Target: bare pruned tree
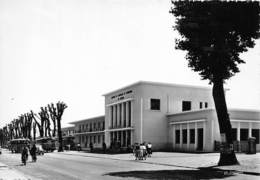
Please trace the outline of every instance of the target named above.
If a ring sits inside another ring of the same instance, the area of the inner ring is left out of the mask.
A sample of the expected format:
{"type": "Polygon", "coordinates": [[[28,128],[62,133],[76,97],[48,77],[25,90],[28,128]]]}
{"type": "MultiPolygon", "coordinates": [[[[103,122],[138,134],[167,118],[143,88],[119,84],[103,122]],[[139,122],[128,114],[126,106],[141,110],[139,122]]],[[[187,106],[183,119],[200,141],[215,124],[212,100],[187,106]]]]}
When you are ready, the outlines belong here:
{"type": "Polygon", "coordinates": [[[57,123],[58,137],[59,144],[59,148],[58,150],[59,152],[63,151],[62,139],[61,124],[62,114],[63,116],[64,111],[67,107],[67,105],[63,102],[58,101],[60,102],[56,103],[56,108],[53,104],[49,105],[48,104],[50,115],[51,113],[52,118],[56,118],[55,119],[57,123]]]}

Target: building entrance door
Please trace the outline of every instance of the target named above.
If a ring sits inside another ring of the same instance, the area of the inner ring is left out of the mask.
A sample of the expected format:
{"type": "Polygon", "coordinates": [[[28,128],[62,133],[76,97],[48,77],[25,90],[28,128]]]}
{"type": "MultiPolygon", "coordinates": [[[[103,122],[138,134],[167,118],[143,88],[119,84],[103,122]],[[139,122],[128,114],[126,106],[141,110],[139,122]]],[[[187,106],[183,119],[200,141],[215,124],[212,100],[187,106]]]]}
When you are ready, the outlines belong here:
{"type": "Polygon", "coordinates": [[[203,138],[204,140],[203,135],[203,128],[199,128],[198,130],[197,128],[198,134],[197,139],[198,137],[197,142],[198,142],[197,146],[197,150],[203,150],[203,138]]]}

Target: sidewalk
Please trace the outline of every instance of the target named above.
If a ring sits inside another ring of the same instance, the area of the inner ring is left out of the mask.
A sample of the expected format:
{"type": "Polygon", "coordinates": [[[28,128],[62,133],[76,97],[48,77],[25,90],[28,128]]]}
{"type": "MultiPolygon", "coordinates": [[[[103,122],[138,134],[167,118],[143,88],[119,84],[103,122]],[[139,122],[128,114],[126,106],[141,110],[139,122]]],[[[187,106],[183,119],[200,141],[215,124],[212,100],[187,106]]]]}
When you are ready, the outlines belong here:
{"type": "Polygon", "coordinates": [[[9,167],[1,162],[0,163],[0,180],[31,180],[31,178],[27,176],[26,176],[19,172],[9,167]]]}
{"type": "MultiPolygon", "coordinates": [[[[162,165],[169,166],[196,169],[207,168],[209,167],[228,171],[232,171],[243,174],[253,175],[260,176],[260,153],[250,155],[246,154],[239,154],[241,153],[236,154],[240,165],[225,166],[217,166],[219,158],[219,153],[204,153],[200,154],[184,153],[178,153],[174,152],[170,153],[164,152],[156,152],[152,154],[152,157],[145,160],[139,161],[139,160],[135,162],[142,163],[146,163],[158,165],[162,165]]],[[[134,154],[116,154],[112,155],[108,154],[100,154],[83,152],[71,151],[66,151],[62,154],[73,155],[100,158],[105,158],[117,160],[131,161],[135,161],[133,155],[134,154]]]]}

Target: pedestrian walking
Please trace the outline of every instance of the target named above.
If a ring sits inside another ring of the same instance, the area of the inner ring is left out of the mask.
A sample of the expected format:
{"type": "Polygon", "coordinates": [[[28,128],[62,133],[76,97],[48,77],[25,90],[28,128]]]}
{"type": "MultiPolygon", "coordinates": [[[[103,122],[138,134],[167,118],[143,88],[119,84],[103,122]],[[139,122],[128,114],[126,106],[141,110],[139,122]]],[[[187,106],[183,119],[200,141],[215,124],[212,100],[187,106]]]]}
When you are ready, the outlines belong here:
{"type": "Polygon", "coordinates": [[[93,143],[91,141],[89,147],[90,145],[90,152],[93,152],[93,143]]]}
{"type": "Polygon", "coordinates": [[[146,147],[144,143],[143,142],[140,146],[140,158],[141,160],[146,159],[146,147]]]}
{"type": "Polygon", "coordinates": [[[103,153],[106,153],[106,147],[107,149],[106,144],[104,141],[102,145],[103,151],[103,153]]]}
{"type": "Polygon", "coordinates": [[[21,153],[21,158],[22,164],[26,165],[26,162],[28,158],[28,147],[26,146],[24,146],[21,153]]]}
{"type": "Polygon", "coordinates": [[[149,157],[151,157],[152,151],[152,146],[151,142],[148,142],[147,147],[148,158],[149,157]]]}
{"type": "Polygon", "coordinates": [[[81,149],[81,147],[79,143],[77,145],[77,150],[80,151],[81,149]]]}
{"type": "Polygon", "coordinates": [[[37,158],[36,152],[37,154],[37,149],[35,144],[34,143],[31,149],[30,148],[30,153],[32,158],[32,162],[36,162],[37,158]]]}

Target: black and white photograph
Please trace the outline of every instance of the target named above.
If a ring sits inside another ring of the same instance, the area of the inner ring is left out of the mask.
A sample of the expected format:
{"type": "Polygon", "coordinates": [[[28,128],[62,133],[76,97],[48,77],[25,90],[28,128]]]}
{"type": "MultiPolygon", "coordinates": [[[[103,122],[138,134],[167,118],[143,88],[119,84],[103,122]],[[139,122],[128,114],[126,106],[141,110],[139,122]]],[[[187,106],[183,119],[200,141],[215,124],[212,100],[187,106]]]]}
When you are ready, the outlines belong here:
{"type": "Polygon", "coordinates": [[[47,0],[0,0],[0,180],[201,180],[219,179],[232,180],[260,180],[260,174],[260,1],[232,0],[47,0]]]}

